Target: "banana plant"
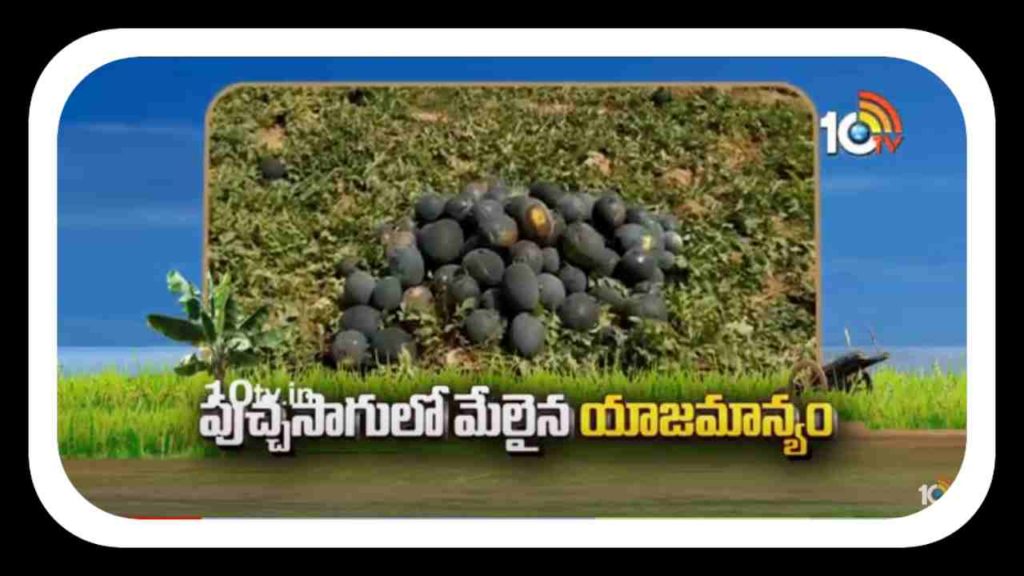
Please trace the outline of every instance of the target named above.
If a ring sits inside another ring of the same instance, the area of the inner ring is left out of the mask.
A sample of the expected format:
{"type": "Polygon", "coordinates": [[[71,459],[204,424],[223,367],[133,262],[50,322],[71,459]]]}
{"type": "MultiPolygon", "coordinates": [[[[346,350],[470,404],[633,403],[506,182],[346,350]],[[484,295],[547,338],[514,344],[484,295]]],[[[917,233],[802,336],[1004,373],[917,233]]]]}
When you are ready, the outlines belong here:
{"type": "Polygon", "coordinates": [[[225,274],[216,285],[211,276],[207,276],[207,295],[205,299],[198,288],[173,269],[167,276],[168,289],[176,295],[187,317],[180,318],[157,314],[147,315],[147,322],[150,327],[174,341],[187,343],[197,347],[196,351],[183,358],[175,368],[175,373],[189,375],[204,371],[223,383],[229,366],[233,368],[256,364],[269,352],[280,345],[280,333],[276,330],[263,330],[269,311],[266,306],[261,306],[243,318],[233,294],[230,274],[225,274]]]}

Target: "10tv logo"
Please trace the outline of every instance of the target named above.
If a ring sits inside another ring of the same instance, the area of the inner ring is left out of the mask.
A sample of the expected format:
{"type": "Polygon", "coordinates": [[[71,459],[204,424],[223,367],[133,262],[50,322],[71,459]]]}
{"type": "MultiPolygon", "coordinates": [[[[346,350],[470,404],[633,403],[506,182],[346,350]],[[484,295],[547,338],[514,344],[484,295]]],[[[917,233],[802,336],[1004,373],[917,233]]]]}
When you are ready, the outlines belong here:
{"type": "Polygon", "coordinates": [[[820,127],[825,130],[826,148],[827,155],[837,155],[840,148],[846,153],[856,156],[865,156],[871,154],[882,154],[884,149],[891,153],[895,153],[903,141],[903,132],[902,121],[899,114],[889,101],[877,93],[868,91],[860,91],[858,111],[848,113],[839,120],[836,111],[830,111],[820,120],[820,127]]]}
{"type": "Polygon", "coordinates": [[[947,479],[942,478],[933,484],[922,484],[918,489],[921,496],[921,506],[926,506],[934,503],[942,497],[949,488],[951,482],[947,479]]]}

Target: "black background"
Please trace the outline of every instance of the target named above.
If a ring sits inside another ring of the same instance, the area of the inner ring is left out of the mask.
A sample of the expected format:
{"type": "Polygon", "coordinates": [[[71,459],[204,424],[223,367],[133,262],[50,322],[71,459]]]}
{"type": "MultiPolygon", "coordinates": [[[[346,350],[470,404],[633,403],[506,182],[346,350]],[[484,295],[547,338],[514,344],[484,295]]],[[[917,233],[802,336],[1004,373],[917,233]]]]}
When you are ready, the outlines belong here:
{"type": "MultiPolygon", "coordinates": [[[[462,8],[463,13],[490,14],[475,26],[570,27],[584,25],[604,28],[610,24],[592,21],[605,12],[615,24],[644,27],[643,19],[661,26],[758,27],[797,27],[795,13],[816,15],[817,20],[798,24],[807,27],[882,25],[927,30],[956,43],[975,60],[988,81],[995,101],[997,118],[1005,119],[1020,115],[1005,109],[1006,69],[1017,74],[1018,30],[998,30],[987,24],[976,26],[956,7],[934,8],[960,17],[941,23],[902,18],[888,6],[876,13],[887,16],[879,22],[850,22],[850,16],[865,12],[847,7],[830,17],[814,7],[768,5],[770,16],[750,12],[738,4],[718,21],[699,22],[693,5],[679,4],[675,12],[660,4],[618,6],[594,3],[560,18],[547,6],[541,9],[503,4],[462,8]]],[[[846,550],[754,551],[755,569],[827,573],[841,567],[870,574],[928,570],[927,566],[958,571],[989,565],[1019,532],[1007,511],[1017,507],[1014,493],[1007,494],[1005,457],[997,460],[995,480],[981,509],[963,528],[940,542],[910,550],[885,551],[885,556],[910,555],[897,561],[890,558],[879,564],[862,556],[867,552],[846,550]]],[[[6,491],[3,502],[16,505],[14,514],[8,515],[8,531],[15,539],[14,551],[26,551],[20,544],[32,546],[34,553],[5,555],[52,569],[63,563],[79,570],[88,565],[147,572],[162,565],[178,573],[210,565],[190,562],[191,551],[155,551],[170,562],[119,558],[111,564],[113,554],[136,556],[154,551],[106,549],[81,540],[61,528],[42,507],[31,482],[27,454],[27,368],[25,379],[19,381],[13,373],[6,386],[19,402],[9,404],[12,416],[25,415],[26,420],[7,418],[14,426],[6,435],[9,450],[20,454],[8,461],[20,463],[19,470],[8,469],[7,478],[17,478],[17,492],[6,491]]],[[[86,17],[55,6],[43,6],[49,11],[26,22],[8,21],[7,67],[16,69],[17,90],[4,90],[5,98],[18,95],[6,108],[12,112],[9,124],[20,124],[25,139],[7,138],[10,151],[25,150],[26,158],[11,172],[23,174],[26,183],[22,189],[8,183],[8,202],[24,201],[26,213],[28,111],[36,81],[51,58],[72,41],[94,31],[123,27],[197,27],[196,23],[168,13],[146,18],[127,16],[124,10],[97,23],[99,14],[91,8],[86,17]]],[[[216,16],[207,5],[199,13],[217,27],[305,26],[295,18],[314,15],[314,26],[358,27],[459,26],[457,19],[440,5],[429,6],[430,18],[396,6],[386,18],[361,18],[362,6],[345,5],[345,17],[319,13],[328,8],[318,4],[277,5],[252,3],[232,7],[232,15],[216,16]]],[[[440,570],[514,568],[533,570],[543,566],[527,556],[508,551],[470,555],[419,551],[405,559],[406,568],[430,573],[440,570]],[[447,555],[449,562],[436,561],[447,555]]],[[[397,555],[370,551],[369,563],[358,562],[349,554],[270,551],[291,572],[333,570],[388,571],[397,567],[397,555]]],[[[579,570],[578,560],[620,560],[622,569],[656,566],[650,552],[592,552],[580,553],[571,570],[579,570]]],[[[1016,386],[997,368],[1004,386],[998,387],[998,433],[1013,424],[1012,409],[1016,386]]],[[[267,554],[205,550],[206,559],[231,565],[234,571],[243,569],[255,559],[264,565],[267,554]]],[[[689,572],[699,569],[691,552],[667,553],[658,564],[669,570],[689,572]]],[[[700,565],[716,571],[735,566],[736,555],[716,551],[700,565]]],[[[1006,340],[1015,324],[1004,308],[997,330],[1003,349],[1018,343],[1006,340]]],[[[997,226],[1005,237],[1017,214],[1004,203],[997,213],[997,226]]],[[[1006,135],[1017,131],[1004,125],[997,132],[998,164],[1009,155],[1006,135]]],[[[985,22],[1017,21],[1013,16],[984,13],[985,22]]],[[[20,298],[11,293],[7,310],[14,311],[20,298]]],[[[5,245],[12,248],[16,226],[3,227],[12,237],[5,245]]],[[[15,268],[9,265],[7,287],[15,283],[15,268]]],[[[176,15],[189,13],[183,5],[173,5],[176,15]]],[[[794,538],[793,548],[803,544],[794,538]]],[[[281,529],[268,524],[268,531],[281,529]]]]}

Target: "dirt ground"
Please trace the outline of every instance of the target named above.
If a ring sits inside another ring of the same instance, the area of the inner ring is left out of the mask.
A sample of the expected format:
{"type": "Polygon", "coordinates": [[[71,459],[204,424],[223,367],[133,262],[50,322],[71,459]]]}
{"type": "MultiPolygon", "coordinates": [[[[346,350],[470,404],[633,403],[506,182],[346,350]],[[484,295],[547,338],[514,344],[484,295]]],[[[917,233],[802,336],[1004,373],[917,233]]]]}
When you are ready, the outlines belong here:
{"type": "Polygon", "coordinates": [[[812,459],[790,462],[774,442],[653,442],[641,443],[576,441],[550,446],[543,457],[509,457],[498,443],[471,442],[406,445],[371,443],[361,442],[358,451],[302,454],[282,458],[251,450],[228,457],[197,460],[64,460],[65,469],[75,486],[89,500],[107,512],[130,517],[200,516],[205,517],[471,517],[475,516],[566,517],[737,517],[897,517],[920,510],[919,485],[956,477],[966,444],[963,431],[869,431],[848,423],[836,439],[812,444],[812,459]]]}

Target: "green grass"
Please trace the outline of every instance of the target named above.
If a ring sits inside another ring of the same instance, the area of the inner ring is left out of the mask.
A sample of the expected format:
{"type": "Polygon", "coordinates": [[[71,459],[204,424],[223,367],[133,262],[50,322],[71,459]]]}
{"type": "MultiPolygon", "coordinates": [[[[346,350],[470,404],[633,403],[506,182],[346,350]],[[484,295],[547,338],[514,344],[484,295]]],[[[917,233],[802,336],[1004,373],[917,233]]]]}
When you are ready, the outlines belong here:
{"type": "MultiPolygon", "coordinates": [[[[129,376],[112,370],[93,374],[61,375],[58,381],[58,430],[60,454],[67,456],[91,458],[204,457],[224,454],[198,435],[198,408],[208,376],[181,377],[169,372],[152,372],[129,376]]],[[[381,371],[364,376],[315,368],[291,378],[287,372],[266,370],[249,375],[251,382],[285,387],[292,378],[299,385],[311,387],[332,399],[373,391],[383,400],[398,400],[441,383],[456,391],[463,391],[476,384],[488,383],[494,392],[565,393],[573,404],[602,399],[606,393],[622,393],[627,400],[684,401],[700,399],[708,391],[724,394],[727,400],[751,400],[763,398],[786,384],[786,374],[742,375],[650,372],[631,376],[616,372],[602,373],[590,372],[565,375],[541,371],[478,373],[451,370],[430,372],[413,369],[381,371]]],[[[838,409],[841,421],[857,421],[876,429],[964,429],[966,424],[966,375],[935,371],[914,373],[880,370],[875,373],[875,390],[870,393],[829,393],[823,396],[838,409]]]]}
{"type": "Polygon", "coordinates": [[[937,368],[930,372],[907,373],[888,369],[881,369],[873,373],[875,387],[872,393],[852,393],[832,392],[821,395],[838,409],[843,420],[863,422],[872,428],[883,429],[964,429],[966,425],[966,391],[967,385],[965,373],[945,373],[937,368]]]}

